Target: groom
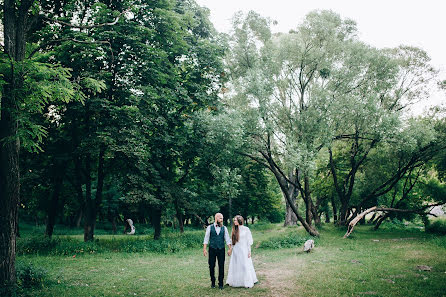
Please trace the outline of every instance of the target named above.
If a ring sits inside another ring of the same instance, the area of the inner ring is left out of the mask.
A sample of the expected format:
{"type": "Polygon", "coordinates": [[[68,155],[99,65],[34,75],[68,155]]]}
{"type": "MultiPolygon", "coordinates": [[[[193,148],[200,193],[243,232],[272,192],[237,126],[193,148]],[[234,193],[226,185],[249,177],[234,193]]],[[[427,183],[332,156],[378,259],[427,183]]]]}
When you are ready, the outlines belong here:
{"type": "Polygon", "coordinates": [[[218,261],[219,270],[218,277],[218,281],[219,289],[222,290],[223,288],[224,269],[225,253],[225,241],[229,248],[228,255],[230,254],[231,248],[231,242],[227,228],[223,224],[223,215],[220,213],[215,213],[215,222],[207,227],[205,236],[203,244],[203,252],[204,256],[207,256],[207,246],[209,243],[209,260],[208,260],[210,272],[211,282],[211,287],[215,288],[215,270],[216,258],[218,261]]]}

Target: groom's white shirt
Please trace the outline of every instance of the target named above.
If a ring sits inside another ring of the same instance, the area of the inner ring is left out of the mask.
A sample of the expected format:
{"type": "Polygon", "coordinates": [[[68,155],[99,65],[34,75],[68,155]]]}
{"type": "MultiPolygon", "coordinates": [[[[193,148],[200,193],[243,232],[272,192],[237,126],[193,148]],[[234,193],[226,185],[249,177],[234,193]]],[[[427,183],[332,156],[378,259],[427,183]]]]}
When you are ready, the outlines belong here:
{"type": "MultiPolygon", "coordinates": [[[[213,225],[208,225],[206,229],[206,232],[203,244],[206,244],[206,246],[209,242],[211,226],[213,225]]],[[[227,230],[226,226],[223,226],[223,227],[225,231],[225,241],[227,245],[231,245],[231,240],[229,236],[228,230],[227,230]]],[[[220,227],[215,223],[212,224],[215,226],[215,229],[218,236],[221,230],[221,227],[220,227]]]]}

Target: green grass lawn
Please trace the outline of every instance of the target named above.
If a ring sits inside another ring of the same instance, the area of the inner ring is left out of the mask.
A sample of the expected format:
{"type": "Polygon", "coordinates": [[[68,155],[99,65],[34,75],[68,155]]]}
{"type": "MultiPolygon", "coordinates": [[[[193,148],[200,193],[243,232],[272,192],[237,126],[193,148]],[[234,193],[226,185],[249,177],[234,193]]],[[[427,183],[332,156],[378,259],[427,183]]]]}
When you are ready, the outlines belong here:
{"type": "MultiPolygon", "coordinates": [[[[446,238],[427,234],[417,229],[403,230],[384,229],[372,232],[370,226],[357,226],[349,239],[343,239],[344,230],[337,229],[331,225],[325,225],[321,230],[321,237],[316,239],[315,249],[310,253],[303,253],[301,245],[290,248],[253,248],[253,259],[259,282],[251,289],[226,287],[223,291],[211,289],[206,258],[202,254],[202,249],[199,242],[194,249],[190,247],[165,253],[143,252],[115,252],[107,250],[91,253],[80,253],[65,255],[20,255],[17,260],[21,263],[30,263],[35,267],[40,267],[48,271],[44,288],[23,290],[20,294],[30,296],[446,296],[446,238]],[[431,271],[423,271],[417,268],[418,264],[432,267],[431,271]]],[[[256,225],[252,227],[255,247],[272,238],[286,238],[297,232],[303,238],[309,237],[301,227],[282,227],[278,225],[256,225]]],[[[101,241],[114,240],[114,244],[120,240],[124,243],[128,241],[129,236],[121,235],[112,236],[103,234],[96,236],[101,241]]],[[[148,236],[139,236],[135,240],[152,241],[148,236]]],[[[204,231],[185,231],[192,234],[201,233],[204,237],[204,231]]],[[[78,235],[72,235],[77,240],[82,240],[78,235]]],[[[227,257],[225,272],[230,261],[227,257]]]]}

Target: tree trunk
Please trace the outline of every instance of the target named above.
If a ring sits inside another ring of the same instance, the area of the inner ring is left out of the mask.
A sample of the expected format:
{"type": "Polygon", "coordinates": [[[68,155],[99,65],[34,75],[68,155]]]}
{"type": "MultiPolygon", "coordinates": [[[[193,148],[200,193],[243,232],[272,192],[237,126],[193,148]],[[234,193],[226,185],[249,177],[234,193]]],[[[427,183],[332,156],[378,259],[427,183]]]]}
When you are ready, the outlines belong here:
{"type": "Polygon", "coordinates": [[[387,214],[384,214],[380,217],[378,218],[376,223],[374,227],[374,230],[378,230],[381,224],[388,218],[390,214],[389,213],[385,213],[387,214]]]}
{"type": "Polygon", "coordinates": [[[326,211],[324,212],[325,216],[325,223],[329,223],[330,221],[330,217],[328,211],[326,211]]]}
{"type": "Polygon", "coordinates": [[[94,240],[94,232],[97,214],[102,200],[103,185],[105,177],[104,168],[104,164],[105,146],[101,144],[98,160],[97,179],[96,196],[93,201],[91,194],[91,189],[92,183],[90,173],[91,175],[91,159],[90,154],[86,155],[85,165],[86,169],[85,171],[86,175],[86,192],[85,197],[86,201],[85,206],[84,236],[84,241],[94,240]]]}
{"type": "Polygon", "coordinates": [[[345,203],[345,199],[344,201],[341,201],[341,207],[339,216],[339,220],[338,224],[341,225],[346,225],[349,213],[348,205],[349,204],[345,203]]]}
{"type": "MultiPolygon", "coordinates": [[[[4,295],[9,294],[9,288],[15,284],[16,278],[15,265],[16,231],[18,227],[18,210],[20,187],[19,164],[19,155],[20,145],[17,133],[18,131],[18,122],[17,118],[20,92],[23,88],[23,77],[21,73],[17,73],[13,66],[9,66],[11,67],[3,78],[5,82],[2,90],[0,103],[0,197],[0,287],[5,288],[4,295]]],[[[26,43],[25,34],[25,29],[28,24],[27,18],[29,9],[31,5],[31,1],[23,1],[19,4],[12,0],[3,0],[3,9],[4,52],[9,58],[11,64],[24,60],[26,43]]]]}
{"type": "Polygon", "coordinates": [[[309,186],[309,179],[307,175],[305,173],[304,180],[304,198],[306,209],[305,215],[306,213],[305,221],[306,219],[307,224],[311,226],[312,224],[313,219],[312,208],[312,204],[310,191],[309,186]]]}
{"type": "MultiPolygon", "coordinates": [[[[18,209],[20,185],[19,184],[19,168],[18,164],[19,152],[19,145],[17,140],[13,141],[6,141],[0,145],[0,237],[0,287],[9,289],[16,282],[15,261],[16,237],[16,232],[18,221],[18,209]]],[[[17,125],[9,123],[7,112],[4,107],[6,99],[3,95],[2,100],[2,110],[0,128],[0,139],[4,139],[17,133],[17,125]]],[[[9,291],[1,292],[7,295],[9,291]]]]}
{"type": "Polygon", "coordinates": [[[337,209],[335,200],[334,199],[334,195],[332,195],[331,198],[331,202],[333,213],[333,219],[334,223],[337,223],[338,221],[337,209]]]}
{"type": "Polygon", "coordinates": [[[161,210],[157,208],[155,209],[153,209],[151,219],[152,224],[155,230],[154,235],[154,240],[156,240],[160,239],[161,231],[161,210]]]}
{"type": "Polygon", "coordinates": [[[84,216],[84,240],[85,242],[90,241],[94,239],[94,231],[96,219],[92,204],[93,204],[93,202],[90,198],[90,200],[86,202],[86,204],[84,216]]]}
{"type": "Polygon", "coordinates": [[[184,233],[184,222],[183,215],[176,202],[176,216],[179,224],[180,232],[180,233],[184,233]]]}
{"type": "MultiPolygon", "coordinates": [[[[286,210],[284,226],[292,226],[297,225],[297,217],[289,203],[287,198],[284,196],[286,206],[286,210]]],[[[291,185],[288,186],[288,196],[295,207],[296,204],[297,190],[295,186],[291,184],[291,185]]],[[[292,170],[289,174],[289,179],[294,182],[296,181],[296,175],[295,175],[292,170]]]]}
{"type": "Polygon", "coordinates": [[[59,198],[63,183],[63,180],[66,167],[64,164],[54,164],[53,180],[52,184],[54,188],[48,209],[47,219],[47,223],[45,233],[45,235],[51,238],[53,233],[56,217],[60,207],[59,202],[59,198]]]}
{"type": "Polygon", "coordinates": [[[112,230],[113,234],[116,234],[117,230],[117,227],[116,216],[113,216],[111,220],[112,226],[112,230]]]}
{"type": "Polygon", "coordinates": [[[313,236],[319,236],[319,232],[313,227],[306,222],[304,218],[300,215],[295,205],[292,204],[291,197],[287,194],[289,194],[289,184],[287,180],[285,178],[276,168],[274,164],[271,164],[273,160],[269,159],[270,165],[271,165],[270,169],[271,169],[278,182],[283,194],[287,200],[290,206],[300,222],[308,233],[313,236]]]}
{"type": "MultiPolygon", "coordinates": [[[[297,217],[290,206],[288,200],[284,197],[286,205],[286,209],[284,226],[290,226],[297,225],[297,217]]],[[[295,203],[296,197],[295,199],[295,195],[293,195],[291,199],[291,201],[295,203]]]]}
{"type": "Polygon", "coordinates": [[[81,208],[78,213],[78,215],[76,219],[75,226],[79,228],[80,227],[83,216],[83,208],[81,208]]]}
{"type": "Polygon", "coordinates": [[[86,154],[85,161],[85,169],[84,173],[85,177],[85,198],[84,221],[84,241],[90,241],[94,239],[94,230],[96,218],[94,207],[94,202],[92,199],[91,191],[92,187],[91,168],[91,159],[90,154],[86,154]]]}
{"type": "Polygon", "coordinates": [[[232,211],[232,195],[229,195],[229,200],[228,213],[229,221],[229,225],[232,226],[232,218],[233,220],[232,211]]]}

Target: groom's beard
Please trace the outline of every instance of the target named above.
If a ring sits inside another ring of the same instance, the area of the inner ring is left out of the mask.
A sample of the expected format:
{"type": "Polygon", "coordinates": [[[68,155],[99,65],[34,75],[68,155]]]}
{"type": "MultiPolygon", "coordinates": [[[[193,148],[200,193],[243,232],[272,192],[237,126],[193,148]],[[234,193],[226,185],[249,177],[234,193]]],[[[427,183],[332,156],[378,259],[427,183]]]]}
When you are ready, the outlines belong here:
{"type": "Polygon", "coordinates": [[[220,227],[222,227],[222,222],[217,222],[217,225],[220,227]]]}

